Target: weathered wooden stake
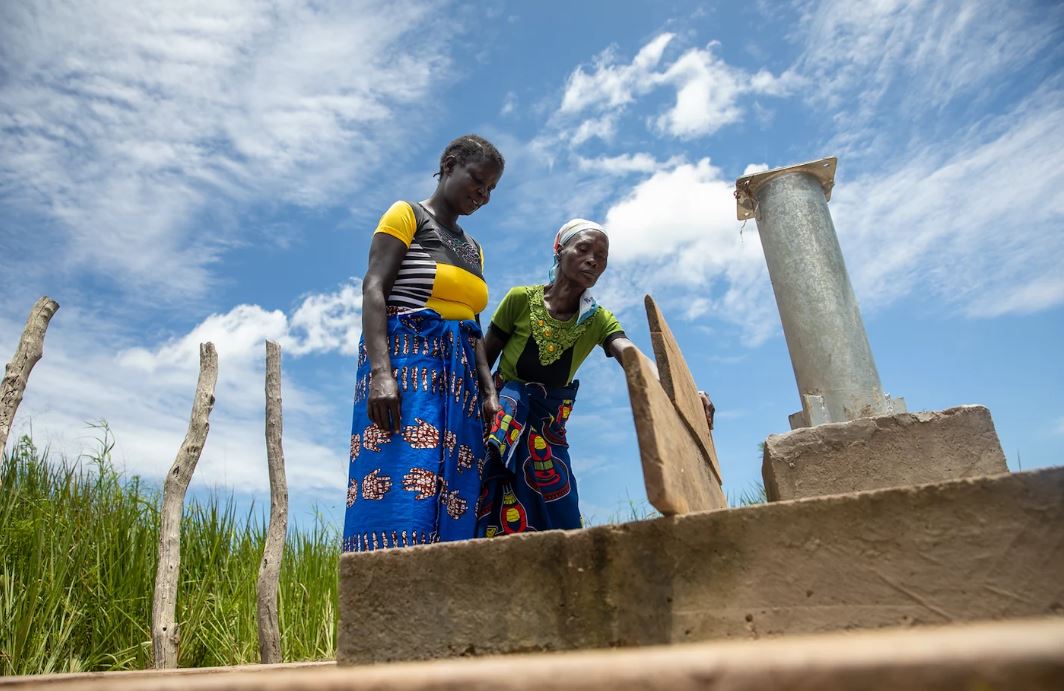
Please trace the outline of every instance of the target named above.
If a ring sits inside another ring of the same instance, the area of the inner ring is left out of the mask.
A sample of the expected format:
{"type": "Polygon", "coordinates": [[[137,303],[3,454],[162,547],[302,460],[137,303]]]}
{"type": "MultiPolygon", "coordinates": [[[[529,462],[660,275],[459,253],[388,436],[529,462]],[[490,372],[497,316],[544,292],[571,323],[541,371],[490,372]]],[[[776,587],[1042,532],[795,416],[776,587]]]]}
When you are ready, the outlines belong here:
{"type": "Polygon", "coordinates": [[[214,404],[214,392],[218,374],[217,352],[211,342],[200,344],[200,370],[187,433],[164,483],[159,542],[159,557],[153,602],[152,621],[152,639],[154,667],[158,669],[176,669],[180,638],[176,616],[176,605],[180,564],[181,521],[185,494],[198,461],[209,430],[208,418],[214,404]]]}
{"type": "Polygon", "coordinates": [[[43,343],[46,330],[52,317],[59,307],[58,303],[44,295],[32,307],[25,327],[13,357],[6,367],[4,376],[0,385],[0,453],[6,446],[6,442],[13,425],[14,416],[22,400],[31,370],[43,355],[43,343]]]}
{"type": "Polygon", "coordinates": [[[266,664],[281,663],[281,651],[277,604],[279,577],[287,527],[288,500],[282,443],[282,418],[280,349],[279,344],[266,340],[266,418],[265,429],[271,496],[271,510],[268,531],[258,576],[258,631],[261,663],[266,664]]]}

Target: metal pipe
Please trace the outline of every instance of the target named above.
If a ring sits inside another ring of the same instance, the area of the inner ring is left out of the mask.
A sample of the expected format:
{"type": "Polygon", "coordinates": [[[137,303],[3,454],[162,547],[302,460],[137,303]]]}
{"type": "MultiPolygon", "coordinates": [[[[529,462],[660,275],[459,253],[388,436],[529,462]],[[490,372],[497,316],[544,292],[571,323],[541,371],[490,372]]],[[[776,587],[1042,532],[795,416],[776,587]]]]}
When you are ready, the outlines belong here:
{"type": "Polygon", "coordinates": [[[905,403],[885,397],[827,204],[834,175],[834,158],[830,160],[830,176],[824,161],[770,171],[738,180],[737,197],[743,207],[743,194],[753,201],[754,212],[803,408],[791,417],[791,429],[903,411],[905,403]]]}

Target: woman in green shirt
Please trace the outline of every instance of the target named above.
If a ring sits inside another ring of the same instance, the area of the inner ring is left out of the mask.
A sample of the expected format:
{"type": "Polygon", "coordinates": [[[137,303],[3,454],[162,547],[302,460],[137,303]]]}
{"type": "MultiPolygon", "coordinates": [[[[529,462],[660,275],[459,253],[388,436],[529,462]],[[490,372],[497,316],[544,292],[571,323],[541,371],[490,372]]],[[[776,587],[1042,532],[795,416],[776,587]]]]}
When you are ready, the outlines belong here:
{"type": "Polygon", "coordinates": [[[575,401],[578,385],[574,378],[580,365],[596,346],[601,346],[608,356],[618,358],[624,349],[634,347],[614,315],[596,302],[589,292],[608,265],[609,240],[601,225],[582,219],[573,219],[560,228],[554,243],[554,262],[547,284],[515,287],[508,292],[493,316],[484,344],[489,366],[501,355],[496,381],[501,407],[492,425],[478,511],[477,535],[490,537],[524,531],[581,528],[577,488],[571,468],[564,428],[575,401]]]}

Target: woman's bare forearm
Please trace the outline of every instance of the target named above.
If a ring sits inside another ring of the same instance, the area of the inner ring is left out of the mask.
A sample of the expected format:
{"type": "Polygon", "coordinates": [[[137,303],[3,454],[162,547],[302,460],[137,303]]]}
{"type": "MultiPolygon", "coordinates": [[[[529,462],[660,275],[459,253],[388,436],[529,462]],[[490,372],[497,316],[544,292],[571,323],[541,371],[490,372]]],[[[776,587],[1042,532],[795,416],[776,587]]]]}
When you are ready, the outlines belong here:
{"type": "Polygon", "coordinates": [[[387,339],[387,324],[386,301],[379,284],[369,283],[363,283],[362,323],[364,342],[372,373],[376,375],[392,372],[387,339]]]}
{"type": "Polygon", "coordinates": [[[477,372],[482,392],[486,395],[495,393],[494,381],[491,372],[491,365],[488,360],[485,349],[483,339],[477,338],[475,345],[475,351],[477,372]]]}

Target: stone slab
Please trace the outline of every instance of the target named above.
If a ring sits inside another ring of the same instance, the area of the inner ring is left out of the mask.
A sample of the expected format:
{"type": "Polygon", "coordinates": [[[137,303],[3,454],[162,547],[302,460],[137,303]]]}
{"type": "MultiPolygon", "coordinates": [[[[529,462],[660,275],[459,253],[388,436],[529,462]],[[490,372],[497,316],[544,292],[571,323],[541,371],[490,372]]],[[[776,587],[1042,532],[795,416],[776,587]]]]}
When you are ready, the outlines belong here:
{"type": "Polygon", "coordinates": [[[727,508],[727,502],[720,485],[688,426],[684,423],[656,376],[653,364],[637,348],[629,348],[623,352],[621,359],[626,375],[648,501],[664,515],[669,516],[698,511],[727,508]]]}
{"type": "Polygon", "coordinates": [[[715,511],[574,531],[554,531],[341,556],[338,662],[347,664],[490,654],[649,645],[729,638],[752,638],[842,630],[1064,614],[1064,470],[1054,469],[715,511]]]}
{"type": "Polygon", "coordinates": [[[839,494],[874,489],[922,484],[1008,472],[1006,461],[988,409],[982,406],[968,405],[935,412],[905,413],[821,425],[769,436],[765,443],[762,470],[766,492],[770,501],[839,494]]]}
{"type": "Polygon", "coordinates": [[[667,322],[651,296],[646,294],[645,303],[650,335],[661,385],[694,436],[713,472],[717,483],[724,484],[711,432],[706,420],[705,409],[698,392],[698,388],[667,322]]]}
{"type": "Polygon", "coordinates": [[[766,689],[789,691],[893,690],[922,691],[993,689],[997,691],[1059,689],[1064,673],[1064,619],[1052,619],[792,637],[770,640],[688,644],[666,647],[528,655],[340,668],[298,672],[279,670],[268,675],[243,673],[193,677],[78,681],[62,684],[63,691],[169,691],[179,689],[194,691],[445,691],[590,691],[604,689],[615,691],[762,691],[766,689]]]}

